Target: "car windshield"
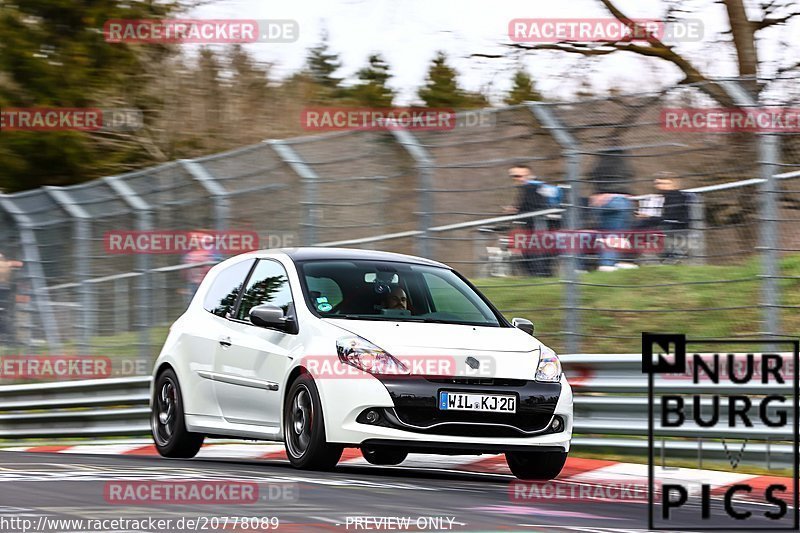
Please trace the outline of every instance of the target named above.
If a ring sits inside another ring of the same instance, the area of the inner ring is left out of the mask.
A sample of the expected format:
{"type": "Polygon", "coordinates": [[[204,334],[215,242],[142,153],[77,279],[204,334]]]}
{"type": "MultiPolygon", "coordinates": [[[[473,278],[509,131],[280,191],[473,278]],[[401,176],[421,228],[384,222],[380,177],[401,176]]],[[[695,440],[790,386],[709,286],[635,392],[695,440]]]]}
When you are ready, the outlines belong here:
{"type": "Polygon", "coordinates": [[[304,281],[303,287],[305,299],[314,313],[325,318],[445,323],[490,326],[501,326],[498,317],[478,293],[453,272],[446,268],[387,261],[341,260],[315,260],[298,262],[298,270],[304,281]]]}

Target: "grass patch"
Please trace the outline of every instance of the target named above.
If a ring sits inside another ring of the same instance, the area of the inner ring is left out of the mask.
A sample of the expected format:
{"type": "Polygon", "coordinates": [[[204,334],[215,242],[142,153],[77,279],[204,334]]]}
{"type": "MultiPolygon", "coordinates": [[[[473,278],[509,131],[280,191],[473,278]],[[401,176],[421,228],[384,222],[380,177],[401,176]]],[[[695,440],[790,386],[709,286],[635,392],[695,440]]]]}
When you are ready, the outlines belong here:
{"type": "MultiPolygon", "coordinates": [[[[611,272],[590,272],[579,276],[580,289],[579,312],[582,351],[586,353],[639,353],[641,349],[641,331],[684,333],[691,337],[717,338],[755,334],[760,331],[762,310],[757,307],[761,299],[760,265],[756,259],[737,265],[723,266],[657,265],[611,272]]],[[[508,318],[517,316],[529,319],[536,325],[537,337],[557,350],[564,351],[564,302],[565,285],[554,278],[526,278],[517,277],[472,280],[508,318]]],[[[785,257],[780,264],[781,276],[798,276],[798,279],[783,279],[778,282],[783,305],[800,306],[800,255],[785,257]]],[[[781,313],[781,327],[786,334],[796,333],[800,328],[800,313],[786,309],[781,313]]]]}

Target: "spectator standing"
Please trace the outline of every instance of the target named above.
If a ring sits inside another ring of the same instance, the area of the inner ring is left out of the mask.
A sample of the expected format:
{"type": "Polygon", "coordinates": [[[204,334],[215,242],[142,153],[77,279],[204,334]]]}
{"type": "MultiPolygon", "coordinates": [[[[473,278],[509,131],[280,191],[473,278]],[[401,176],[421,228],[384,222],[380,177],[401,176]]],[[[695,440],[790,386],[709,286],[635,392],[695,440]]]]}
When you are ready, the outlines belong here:
{"type": "MultiPolygon", "coordinates": [[[[593,209],[598,220],[598,228],[604,232],[617,232],[629,230],[633,227],[634,204],[630,197],[628,186],[633,175],[623,150],[615,149],[604,152],[589,176],[594,184],[594,192],[589,200],[589,204],[593,209]]],[[[636,268],[635,264],[619,262],[619,252],[604,244],[600,251],[600,262],[599,271],[611,271],[621,268],[636,268]]]]}
{"type": "Polygon", "coordinates": [[[680,250],[675,245],[676,241],[687,241],[679,238],[690,228],[690,194],[680,191],[680,182],[673,172],[662,171],[656,174],[653,184],[658,193],[648,195],[640,201],[636,224],[636,229],[663,231],[666,235],[665,249],[661,257],[668,258],[678,255],[684,255],[688,254],[688,249],[680,250]]]}
{"type": "MultiPolygon", "coordinates": [[[[526,165],[517,165],[508,169],[508,174],[519,189],[516,206],[506,206],[503,210],[507,213],[514,214],[538,211],[558,206],[560,202],[560,195],[561,189],[557,186],[548,184],[539,177],[534,175],[530,167],[526,165]]],[[[553,275],[556,253],[554,252],[523,250],[523,264],[530,275],[547,277],[553,275]]],[[[559,223],[543,218],[537,219],[532,217],[524,220],[525,228],[529,231],[557,229],[559,223]]]]}

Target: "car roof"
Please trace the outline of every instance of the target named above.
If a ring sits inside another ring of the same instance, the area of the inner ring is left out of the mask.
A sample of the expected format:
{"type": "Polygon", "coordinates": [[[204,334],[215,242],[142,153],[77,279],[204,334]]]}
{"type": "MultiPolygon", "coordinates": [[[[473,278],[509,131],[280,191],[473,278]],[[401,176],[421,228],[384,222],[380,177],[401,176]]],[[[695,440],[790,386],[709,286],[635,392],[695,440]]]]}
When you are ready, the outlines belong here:
{"type": "Polygon", "coordinates": [[[414,256],[390,252],[346,248],[326,247],[297,247],[265,250],[261,251],[266,254],[281,253],[286,255],[293,261],[332,260],[366,260],[389,261],[418,264],[448,268],[445,264],[436,261],[414,256]]]}

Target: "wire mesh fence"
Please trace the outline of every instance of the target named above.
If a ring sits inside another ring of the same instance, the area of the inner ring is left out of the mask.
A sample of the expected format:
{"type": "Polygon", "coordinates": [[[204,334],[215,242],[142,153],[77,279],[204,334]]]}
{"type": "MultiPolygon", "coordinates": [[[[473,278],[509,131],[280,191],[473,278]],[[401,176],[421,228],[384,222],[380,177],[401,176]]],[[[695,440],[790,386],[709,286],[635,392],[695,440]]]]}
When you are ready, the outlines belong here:
{"type": "MultiPolygon", "coordinates": [[[[253,232],[262,246],[336,245],[419,254],[451,264],[471,278],[508,314],[535,320],[543,340],[566,352],[636,351],[643,320],[653,329],[679,329],[691,334],[779,335],[796,333],[798,262],[793,255],[800,251],[800,142],[796,133],[698,131],[665,127],[665,109],[718,109],[703,86],[688,85],[647,93],[565,103],[533,103],[461,113],[454,130],[422,131],[391,129],[341,132],[284,140],[272,140],[217,155],[181,161],[71,187],[56,187],[0,196],[0,253],[23,264],[0,271],[3,348],[4,352],[106,354],[137,361],[146,374],[170,323],[181,314],[207,267],[228,255],[222,252],[196,258],[184,253],[110,253],[110,232],[206,232],[230,230],[253,232]],[[596,199],[601,195],[623,196],[627,220],[618,230],[646,227],[661,234],[679,252],[629,253],[619,249],[611,269],[595,252],[580,249],[530,256],[513,245],[514,230],[599,230],[612,208],[596,199]],[[666,176],[683,191],[687,215],[682,226],[648,226],[641,223],[651,202],[665,193],[654,188],[654,179],[666,176]],[[530,167],[537,180],[559,188],[533,214],[506,208],[520,205],[520,186],[508,177],[508,168],[521,165],[530,167]]],[[[734,100],[744,98],[735,81],[721,81],[734,100]]],[[[792,107],[796,102],[770,99],[766,104],[792,107]]]]}

